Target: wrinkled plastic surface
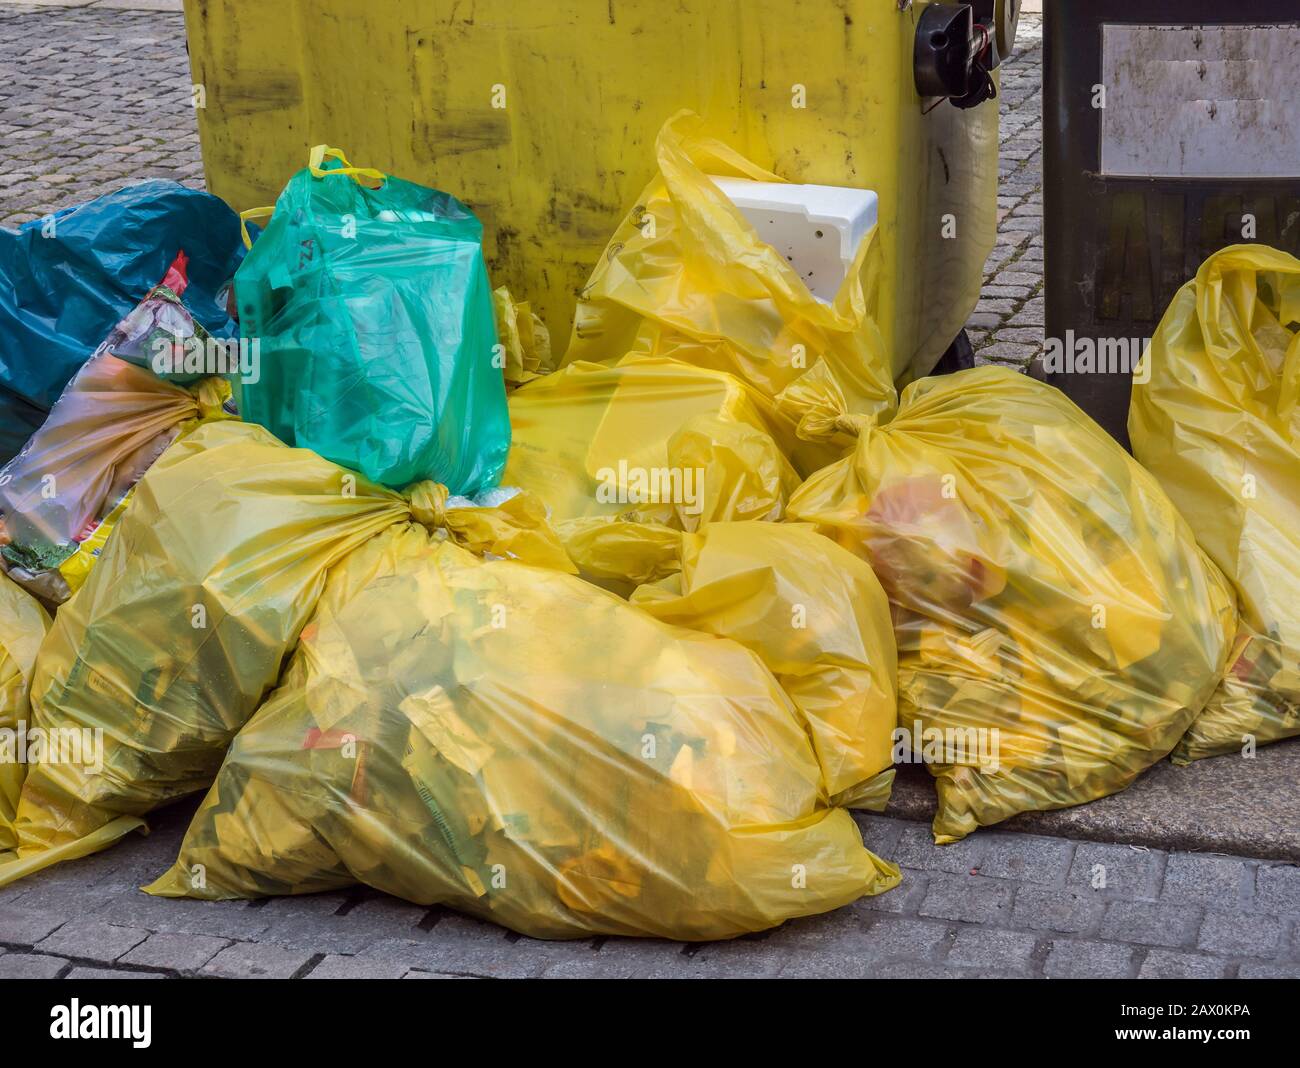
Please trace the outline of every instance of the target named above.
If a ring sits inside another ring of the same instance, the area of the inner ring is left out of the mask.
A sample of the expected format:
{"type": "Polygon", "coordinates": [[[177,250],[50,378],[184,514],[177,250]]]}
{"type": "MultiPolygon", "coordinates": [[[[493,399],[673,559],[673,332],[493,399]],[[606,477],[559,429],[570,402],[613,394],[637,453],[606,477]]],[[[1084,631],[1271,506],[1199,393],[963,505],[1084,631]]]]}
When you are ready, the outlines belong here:
{"type": "Polygon", "coordinates": [[[497,335],[504,354],[503,376],[508,387],[517,387],[551,373],[555,368],[555,356],[552,349],[549,331],[527,301],[516,301],[506,287],[498,287],[493,293],[497,335]]]}
{"type": "Polygon", "coordinates": [[[1213,255],[1175,298],[1155,334],[1145,361],[1150,380],[1134,384],[1128,427],[1136,457],[1155,475],[1187,520],[1199,542],[1232,582],[1239,600],[1241,622],[1231,664],[1223,682],[1173,753],[1176,762],[1241,750],[1248,740],[1257,745],[1300,734],[1300,260],[1264,246],[1237,246],[1213,255]]]}
{"type": "MultiPolygon", "coordinates": [[[[231,397],[228,383],[214,377],[184,387],[164,380],[147,368],[156,346],[179,347],[208,337],[172,289],[160,284],[109,335],[68,384],[46,420],[17,456],[0,468],[0,569],[52,605],[62,603],[78,589],[97,559],[140,477],[178,436],[204,420],[228,417],[222,405],[231,397]]],[[[184,292],[184,276],[168,272],[170,281],[184,292]]]]}
{"type": "Polygon", "coordinates": [[[26,733],[25,726],[29,719],[29,689],[38,650],[50,624],[49,616],[39,602],[6,577],[0,574],[0,856],[16,847],[17,840],[12,826],[26,769],[18,738],[26,733]]]}
{"type": "Polygon", "coordinates": [[[879,254],[874,231],[862,244],[832,306],[822,305],[779,251],[764,242],[708,174],[781,182],[716,140],[701,135],[699,118],[683,111],[666,123],[657,140],[658,173],[615,233],[582,293],[564,363],[616,361],[628,353],[664,357],[731,372],[772,399],[820,362],[830,371],[854,412],[886,420],[896,404],[892,370],[877,324],[879,254]]]}
{"type": "Polygon", "coordinates": [[[502,368],[497,359],[494,303],[481,248],[482,226],[470,211],[452,196],[389,176],[375,190],[340,172],[330,160],[323,178],[304,168],[289,180],[266,227],[235,276],[242,333],[260,341],[261,379],[235,385],[241,417],[265,426],[288,444],[313,449],[323,457],[395,489],[426,478],[444,484],[455,494],[473,494],[497,484],[510,444],[502,368]]]}
{"type": "Polygon", "coordinates": [[[72,763],[32,765],[18,808],[19,858],[0,865],[0,885],[54,862],[91,852],[141,824],[138,817],[174,798],[209,786],[231,739],[278,680],[283,663],[324,587],[326,571],[357,547],[392,524],[416,518],[471,549],[570,569],[567,557],[545,525],[541,506],[522,493],[494,509],[446,509],[446,488],[423,482],[401,496],[331,464],[308,450],[287,448],[260,427],[232,420],[203,425],[174,444],[141,480],[116,532],[79,594],[60,609],[38,663],[32,689],[33,721],[40,726],[103,729],[103,771],[72,763]]]}
{"type": "Polygon", "coordinates": [[[196,319],[215,337],[233,337],[237,331],[218,292],[232,278],[244,254],[237,216],[219,198],[167,181],[151,179],[10,230],[0,228],[0,463],[15,455],[39,424],[75,372],[116,325],[162,277],[180,248],[189,253],[191,287],[185,298],[196,319]]]}
{"type": "Polygon", "coordinates": [[[785,456],[800,447],[793,425],[770,401],[731,374],[664,359],[628,358],[614,365],[574,364],[514,391],[509,400],[513,445],[503,482],[533,492],[546,502],[557,525],[574,519],[622,516],[689,529],[716,518],[777,519],[799,478],[785,456]]]}
{"type": "Polygon", "coordinates": [[[602,934],[710,940],[766,928],[794,916],[822,912],[897,884],[898,870],[867,853],[849,813],[829,807],[811,746],[780,687],[754,654],[732,642],[670,626],[574,577],[504,561],[486,561],[407,526],[372,541],[337,567],[281,685],[239,736],[187,834],[177,863],[149,893],[214,898],[313,892],[360,882],[418,903],[451,905],[535,937],[563,938],[602,934]],[[203,865],[204,886],[195,886],[194,865],[203,865]]]}
{"type": "MultiPolygon", "coordinates": [[[[674,557],[664,559],[665,577],[635,590],[630,601],[659,620],[736,641],[755,652],[791,699],[809,734],[833,804],[883,811],[893,783],[892,735],[897,722],[897,658],[888,601],[875,575],[863,561],[806,526],[763,522],[720,522],[706,525],[697,533],[680,534],[674,557]]],[[[620,570],[617,559],[605,558],[603,565],[620,570]]]]}
{"type": "Polygon", "coordinates": [[[504,481],[532,492],[547,503],[558,534],[583,577],[631,597],[660,618],[739,641],[756,652],[789,693],[809,730],[835,803],[883,809],[892,781],[889,736],[895,724],[895,652],[886,599],[869,566],[809,529],[776,524],[798,479],[783,453],[794,443],[793,426],[760,394],[728,373],[663,359],[629,357],[614,366],[576,364],[516,391],[510,399],[514,445],[504,481]]]}
{"type": "Polygon", "coordinates": [[[789,502],[790,517],[810,521],[870,562],[894,606],[899,662],[899,719],[937,779],[938,809],[933,828],[937,841],[951,841],[1020,812],[1064,807],[1114,793],[1171,750],[1213,691],[1228,656],[1236,620],[1230,591],[1156,481],[1059,391],[1006,369],[987,367],[915,382],[904,391],[898,416],[884,428],[864,424],[856,451],[808,480],[789,502]],[[931,734],[933,728],[971,734],[931,734]]]}

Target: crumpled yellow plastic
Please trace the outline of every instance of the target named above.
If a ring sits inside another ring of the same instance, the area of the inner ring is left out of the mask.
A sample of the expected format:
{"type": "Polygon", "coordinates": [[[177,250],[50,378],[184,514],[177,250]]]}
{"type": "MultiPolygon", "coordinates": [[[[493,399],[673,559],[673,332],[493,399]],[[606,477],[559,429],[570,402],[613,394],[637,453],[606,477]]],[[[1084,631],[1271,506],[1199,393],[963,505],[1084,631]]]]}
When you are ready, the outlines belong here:
{"type": "MultiPolygon", "coordinates": [[[[697,532],[676,534],[676,545],[668,546],[662,528],[620,528],[645,531],[651,547],[664,549],[657,568],[665,576],[635,589],[630,601],[661,621],[734,640],[755,652],[791,698],[809,734],[833,804],[883,812],[894,780],[892,745],[897,719],[897,660],[888,600],[868,565],[806,525],[752,522],[712,522],[697,532]]],[[[615,571],[629,569],[614,554],[634,547],[625,541],[616,546],[602,544],[600,535],[610,533],[608,526],[583,543],[574,561],[595,568],[591,555],[602,556],[601,565],[615,571]]]]}
{"type": "Polygon", "coordinates": [[[29,718],[29,688],[38,651],[50,625],[49,615],[37,600],[4,575],[0,575],[0,856],[16,847],[17,841],[12,825],[27,765],[21,760],[25,744],[19,740],[25,736],[29,718]]]}
{"type": "Polygon", "coordinates": [[[31,690],[32,722],[41,728],[102,730],[101,769],[79,761],[31,764],[17,810],[18,857],[0,862],[0,885],[59,861],[91,853],[142,824],[139,817],[161,804],[209,786],[231,739],[269,692],[324,586],[327,569],[388,526],[416,520],[472,551],[522,559],[570,571],[573,565],[546,525],[542,505],[521,493],[497,508],[450,508],[446,487],[423,481],[399,495],[302,449],[288,448],[258,425],[218,421],[200,427],[171,446],[136,486],[135,499],[82,590],[60,610],[38,660],[31,690]]]}
{"type": "Polygon", "coordinates": [[[864,240],[832,305],[821,304],[780,252],[762,240],[709,175],[778,182],[784,179],[752,164],[727,146],[702,134],[700,117],[684,111],[667,120],[656,141],[658,172],[612,237],[581,294],[564,363],[616,361],[628,353],[671,358],[732,373],[772,399],[820,362],[826,365],[855,412],[877,420],[887,419],[895,406],[894,379],[907,365],[892,366],[877,325],[876,308],[880,259],[874,232],[864,240]]]}
{"type": "Polygon", "coordinates": [[[371,540],[336,567],[279,688],[236,738],[213,787],[194,818],[173,869],[148,888],[149,893],[212,899],[319,891],[360,882],[418,903],[449,905],[536,937],[567,938],[598,934],[713,940],[771,927],[791,917],[819,913],[898,884],[898,870],[868,853],[848,812],[829,806],[813,749],[783,690],[757,657],[738,643],[672,626],[572,576],[511,561],[483,560],[417,527],[404,525],[371,540]]]}
{"type": "Polygon", "coordinates": [[[549,332],[539,316],[532,312],[530,302],[515,302],[507,287],[499,287],[493,293],[494,311],[505,380],[508,387],[518,386],[546,375],[555,369],[555,362],[551,347],[549,332]]]}
{"type": "MultiPolygon", "coordinates": [[[[502,483],[540,496],[557,527],[576,519],[630,520],[663,523],[687,531],[717,518],[778,519],[800,478],[786,457],[801,447],[794,425],[771,402],[731,374],[665,359],[628,358],[611,365],[578,363],[514,391],[509,400],[513,445],[502,483]]],[[[828,461],[833,455],[822,448],[822,458],[828,461]]]]}
{"type": "Polygon", "coordinates": [[[790,446],[795,426],[767,400],[730,374],[662,359],[629,358],[613,366],[577,364],[517,391],[511,399],[513,449],[504,480],[546,500],[558,534],[583,577],[621,594],[668,621],[739,641],[756,651],[789,693],[810,731],[835,804],[882,809],[892,784],[890,737],[896,722],[894,640],[885,596],[868,565],[809,529],[775,524],[799,479],[782,454],[790,446]]]}
{"type": "Polygon", "coordinates": [[[1200,544],[1226,574],[1238,596],[1241,620],[1230,666],[1223,682],[1172,754],[1180,763],[1300,734],[1300,259],[1264,246],[1241,245],[1214,254],[1177,294],[1154,336],[1133,389],[1128,428],[1135,455],[1155,475],[1188,522],[1200,544]]]}
{"type": "MultiPolygon", "coordinates": [[[[1154,478],[1060,392],[1008,369],[984,367],[908,385],[895,420],[882,427],[861,426],[857,447],[849,456],[807,480],[788,504],[789,517],[810,522],[869,561],[893,603],[899,662],[899,722],[936,778],[939,808],[932,827],[937,842],[949,842],[1020,812],[1070,806],[1115,792],[1171,750],[1213,691],[1226,661],[1236,623],[1232,594],[1154,478]]],[[[854,418],[810,408],[803,422],[805,431],[844,432],[854,418]]]]}

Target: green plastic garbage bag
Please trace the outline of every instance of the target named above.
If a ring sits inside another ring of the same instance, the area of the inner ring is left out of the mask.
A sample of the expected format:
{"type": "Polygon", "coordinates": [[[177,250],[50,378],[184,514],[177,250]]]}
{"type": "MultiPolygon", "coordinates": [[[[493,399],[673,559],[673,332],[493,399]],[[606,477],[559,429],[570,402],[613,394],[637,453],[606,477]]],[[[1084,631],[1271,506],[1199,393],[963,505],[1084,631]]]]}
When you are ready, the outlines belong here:
{"type": "Polygon", "coordinates": [[[470,495],[497,484],[508,453],[510,433],[492,295],[481,247],[482,225],[467,208],[450,195],[350,164],[339,150],[317,146],[308,167],[290,178],[266,227],[236,274],[235,286],[242,336],[259,344],[261,377],[236,384],[241,417],[264,426],[287,444],[309,448],[326,458],[395,489],[426,478],[448,486],[453,494],[470,495]]]}

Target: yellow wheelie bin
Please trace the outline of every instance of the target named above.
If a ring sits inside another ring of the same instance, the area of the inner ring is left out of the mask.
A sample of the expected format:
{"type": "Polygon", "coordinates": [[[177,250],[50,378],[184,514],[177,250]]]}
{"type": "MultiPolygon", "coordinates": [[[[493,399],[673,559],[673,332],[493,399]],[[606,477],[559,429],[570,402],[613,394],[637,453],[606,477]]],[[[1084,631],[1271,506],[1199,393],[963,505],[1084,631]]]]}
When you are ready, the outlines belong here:
{"type": "Polygon", "coordinates": [[[249,0],[186,0],[184,8],[207,186],[238,210],[269,203],[316,143],[343,146],[353,161],[448,191],[467,203],[482,218],[492,282],[533,303],[560,349],[568,338],[576,297],[611,235],[656,169],[654,138],[665,120],[684,107],[703,116],[707,132],[789,181],[868,188],[876,193],[883,256],[881,323],[899,383],[929,372],[957,337],[978,297],[983,265],[995,239],[998,136],[997,64],[1014,39],[1018,0],[949,4],[912,0],[462,0],[282,0],[272,7],[249,0]]]}

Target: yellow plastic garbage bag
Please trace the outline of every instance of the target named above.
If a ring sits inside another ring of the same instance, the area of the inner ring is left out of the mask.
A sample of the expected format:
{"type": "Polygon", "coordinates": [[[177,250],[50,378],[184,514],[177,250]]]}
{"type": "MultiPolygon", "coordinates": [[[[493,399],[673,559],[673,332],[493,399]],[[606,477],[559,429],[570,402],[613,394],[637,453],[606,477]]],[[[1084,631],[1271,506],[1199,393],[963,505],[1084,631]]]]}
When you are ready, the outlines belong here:
{"type": "Polygon", "coordinates": [[[793,424],[771,402],[731,374],[664,359],[629,358],[612,365],[576,363],[514,391],[509,400],[513,445],[502,484],[520,487],[543,498],[557,527],[574,519],[597,518],[661,522],[685,531],[717,518],[778,519],[800,478],[786,457],[801,447],[793,424]]]}
{"type": "Polygon", "coordinates": [[[830,807],[812,749],[781,688],[753,654],[734,642],[670,626],[575,577],[510,561],[481,559],[412,525],[371,540],[335,569],[282,683],[238,737],[185,838],[175,867],[146,890],[155,894],[213,899],[320,891],[360,882],[418,903],[449,905],[535,937],[562,938],[601,934],[713,940],[771,927],[791,917],[822,912],[897,884],[898,870],[868,853],[848,812],[830,807]]]}
{"type": "Polygon", "coordinates": [[[667,121],[656,141],[658,172],[611,239],[581,295],[564,363],[617,361],[627,353],[671,358],[732,373],[772,399],[818,363],[825,363],[855,412],[885,420],[895,404],[894,378],[907,366],[892,366],[876,323],[879,257],[873,233],[863,241],[833,304],[825,306],[812,295],[803,279],[776,249],[762,240],[709,175],[777,182],[784,180],[756,166],[720,142],[702,135],[699,117],[683,111],[667,121]]]}
{"type": "Polygon", "coordinates": [[[29,689],[38,650],[50,624],[49,616],[37,600],[6,577],[0,574],[0,857],[18,844],[12,827],[26,767],[25,757],[29,738],[29,689]]]}
{"type": "Polygon", "coordinates": [[[1212,256],[1174,299],[1153,339],[1132,393],[1129,430],[1136,458],[1158,478],[1204,547],[1235,587],[1242,617],[1232,660],[1223,682],[1172,754],[1177,763],[1300,735],[1300,259],[1263,246],[1235,246],[1212,256]]]}
{"type": "MultiPolygon", "coordinates": [[[[1227,658],[1236,621],[1230,592],[1155,479],[1057,390],[1006,369],[986,367],[908,385],[895,420],[881,428],[865,422],[855,452],[809,479],[789,502],[789,516],[812,522],[869,561],[893,603],[898,644],[900,728],[911,736],[900,757],[926,760],[937,781],[936,841],[949,842],[1020,812],[1069,806],[1115,792],[1171,750],[1213,691],[1227,658]]],[[[811,411],[804,430],[829,426],[826,411],[811,411]]]]}
{"type": "Polygon", "coordinates": [[[868,565],[809,529],[748,520],[778,521],[799,479],[783,455],[794,441],[794,425],[767,400],[732,375],[664,359],[628,358],[613,366],[576,364],[516,391],[510,399],[513,447],[504,482],[531,491],[548,503],[558,534],[583,577],[632,598],[662,619],[739,641],[754,650],[779,679],[807,724],[835,804],[883,809],[892,783],[890,736],[895,724],[895,651],[886,598],[868,565]]]}
{"type": "Polygon", "coordinates": [[[476,552],[490,551],[572,569],[545,523],[541,505],[521,494],[497,508],[448,508],[446,488],[421,481],[404,495],[389,491],[304,449],[288,448],[256,424],[209,423],[176,442],[139,482],[133,503],[82,590],[60,610],[38,661],[31,693],[33,722],[41,728],[87,730],[97,739],[94,762],[41,762],[30,766],[17,812],[18,859],[0,864],[0,885],[54,862],[92,852],[142,824],[138,817],[165,802],[209,786],[232,737],[271,690],[325,583],[326,571],[385,527],[415,518],[476,552]]]}

